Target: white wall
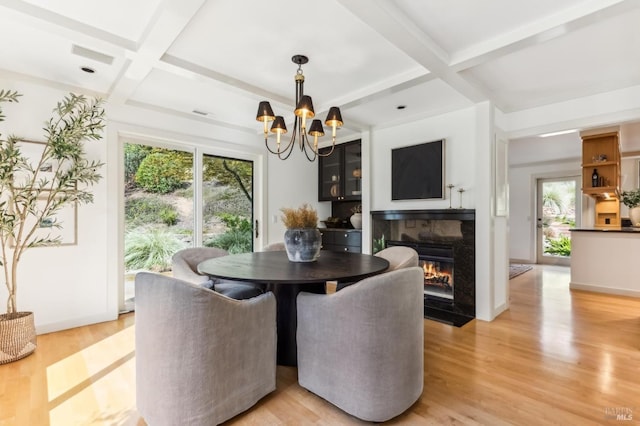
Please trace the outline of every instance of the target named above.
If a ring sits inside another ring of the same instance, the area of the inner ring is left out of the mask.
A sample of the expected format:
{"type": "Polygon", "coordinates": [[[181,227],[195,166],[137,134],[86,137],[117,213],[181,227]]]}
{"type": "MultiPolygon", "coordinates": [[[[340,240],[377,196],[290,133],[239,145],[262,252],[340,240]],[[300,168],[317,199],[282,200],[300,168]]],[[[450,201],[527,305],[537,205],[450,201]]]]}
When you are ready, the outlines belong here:
{"type": "Polygon", "coordinates": [[[281,220],[281,208],[286,207],[296,208],[305,203],[309,204],[318,210],[319,220],[330,216],[331,203],[318,203],[318,162],[309,162],[304,154],[298,148],[294,147],[294,151],[287,160],[281,160],[274,155],[268,154],[268,168],[266,206],[268,227],[267,231],[268,239],[265,244],[283,241],[285,228],[281,220]]]}
{"type": "MultiPolygon", "coordinates": [[[[106,216],[107,190],[106,178],[92,188],[95,203],[78,206],[77,225],[77,245],[28,249],[23,255],[19,267],[17,299],[19,310],[34,312],[37,331],[41,333],[117,318],[117,300],[116,287],[107,281],[107,220],[106,216]]],[[[0,88],[16,90],[23,94],[18,104],[4,104],[6,119],[0,130],[5,137],[8,133],[31,140],[44,141],[43,123],[51,117],[51,112],[56,105],[68,92],[30,83],[1,79],[0,88]]],[[[90,160],[106,161],[107,153],[106,139],[90,141],[85,144],[87,155],[90,160]]],[[[5,300],[7,296],[6,287],[0,288],[0,299],[5,300]]],[[[104,176],[108,175],[108,168],[104,167],[100,173],[104,176]]]]}
{"type": "Polygon", "coordinates": [[[463,208],[475,209],[476,197],[476,126],[476,108],[468,108],[463,110],[398,126],[372,131],[370,151],[371,177],[371,210],[441,209],[449,207],[448,189],[445,188],[446,199],[422,200],[391,200],[391,149],[399,147],[408,146],[441,139],[445,139],[445,184],[454,183],[452,207],[460,207],[460,199],[457,189],[465,188],[462,198],[463,208]]]}

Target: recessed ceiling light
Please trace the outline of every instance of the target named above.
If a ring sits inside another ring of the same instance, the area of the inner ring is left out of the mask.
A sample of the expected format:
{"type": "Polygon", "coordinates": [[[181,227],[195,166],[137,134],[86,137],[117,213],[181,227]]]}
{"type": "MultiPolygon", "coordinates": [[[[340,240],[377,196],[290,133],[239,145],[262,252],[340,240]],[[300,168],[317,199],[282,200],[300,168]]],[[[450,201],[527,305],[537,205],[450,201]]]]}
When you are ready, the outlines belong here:
{"type": "Polygon", "coordinates": [[[547,133],[539,135],[539,137],[543,137],[542,138],[560,135],[573,133],[579,131],[576,129],[572,129],[568,130],[560,131],[555,132],[547,133]]]}
{"type": "Polygon", "coordinates": [[[95,73],[95,70],[92,68],[86,66],[82,66],[80,69],[85,72],[91,74],[95,73]]]}
{"type": "Polygon", "coordinates": [[[406,108],[406,105],[399,105],[396,107],[398,110],[402,110],[406,108]]]}

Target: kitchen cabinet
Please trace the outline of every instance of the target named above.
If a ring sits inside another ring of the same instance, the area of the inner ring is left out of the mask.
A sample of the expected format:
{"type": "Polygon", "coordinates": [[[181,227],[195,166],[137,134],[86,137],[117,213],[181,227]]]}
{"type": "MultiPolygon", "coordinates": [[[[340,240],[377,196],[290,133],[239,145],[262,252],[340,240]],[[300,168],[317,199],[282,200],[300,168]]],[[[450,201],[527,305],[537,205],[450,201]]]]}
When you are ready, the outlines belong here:
{"type": "Polygon", "coordinates": [[[322,237],[322,249],[325,250],[339,252],[346,252],[361,253],[362,239],[360,230],[356,230],[334,229],[329,228],[325,229],[320,229],[322,237]]]}
{"type": "Polygon", "coordinates": [[[618,197],[620,185],[620,149],[618,132],[609,132],[600,134],[582,135],[582,192],[595,199],[595,227],[621,227],[620,204],[618,197]]]}
{"type": "MultiPolygon", "coordinates": [[[[354,201],[361,200],[361,195],[362,191],[361,180],[362,175],[361,168],[361,141],[358,140],[342,144],[336,145],[334,151],[328,156],[320,156],[318,164],[318,201],[354,201]]],[[[331,148],[321,148],[320,153],[325,153],[330,152],[331,148]]]]}

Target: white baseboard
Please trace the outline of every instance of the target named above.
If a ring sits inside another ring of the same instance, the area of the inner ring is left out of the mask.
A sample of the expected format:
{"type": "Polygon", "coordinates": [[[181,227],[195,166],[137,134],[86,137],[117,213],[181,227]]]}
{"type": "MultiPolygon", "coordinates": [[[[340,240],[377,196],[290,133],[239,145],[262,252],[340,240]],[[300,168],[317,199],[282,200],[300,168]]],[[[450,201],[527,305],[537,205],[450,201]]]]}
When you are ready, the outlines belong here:
{"type": "MultiPolygon", "coordinates": [[[[110,314],[105,313],[87,317],[77,318],[70,320],[36,326],[36,334],[39,335],[74,328],[103,322],[116,320],[119,316],[116,314],[110,314]]],[[[37,321],[37,312],[34,315],[37,321]]]]}
{"type": "Polygon", "coordinates": [[[570,290],[577,290],[594,292],[608,294],[633,297],[640,298],[640,291],[634,290],[625,289],[608,287],[596,286],[588,284],[582,284],[578,283],[570,282],[570,290]]]}

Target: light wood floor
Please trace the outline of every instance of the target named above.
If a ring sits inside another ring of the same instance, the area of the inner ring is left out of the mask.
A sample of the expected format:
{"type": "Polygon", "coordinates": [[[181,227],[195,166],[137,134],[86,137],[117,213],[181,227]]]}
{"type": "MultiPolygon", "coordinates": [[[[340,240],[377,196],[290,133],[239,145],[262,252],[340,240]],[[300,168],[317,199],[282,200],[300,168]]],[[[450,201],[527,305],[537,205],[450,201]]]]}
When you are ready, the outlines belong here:
{"type": "MultiPolygon", "coordinates": [[[[492,322],[473,321],[460,329],[425,319],[425,388],[421,399],[406,413],[388,423],[409,425],[440,424],[500,425],[507,424],[537,425],[544,424],[581,425],[614,423],[616,414],[632,416],[630,424],[640,420],[640,300],[568,290],[569,268],[536,266],[533,270],[511,280],[511,309],[492,322]]],[[[21,361],[0,366],[0,425],[145,425],[135,411],[134,314],[126,314],[117,321],[39,336],[37,353],[21,361]]],[[[229,425],[349,425],[362,423],[296,385],[296,368],[278,366],[277,389],[251,410],[229,421],[229,425]]]]}

